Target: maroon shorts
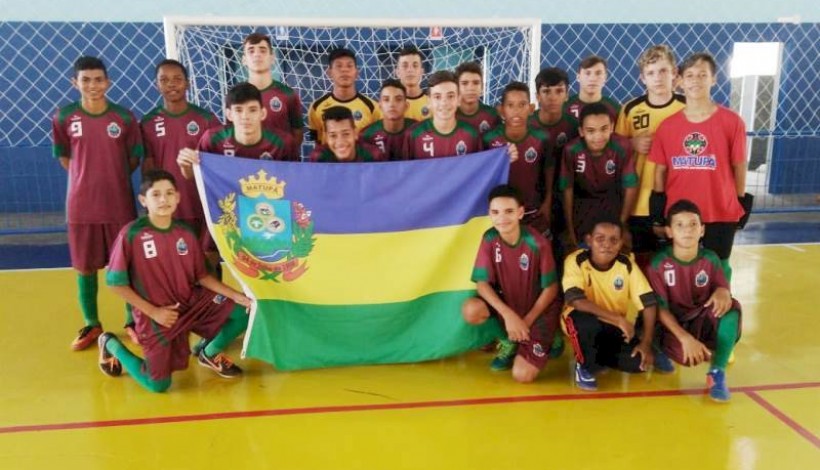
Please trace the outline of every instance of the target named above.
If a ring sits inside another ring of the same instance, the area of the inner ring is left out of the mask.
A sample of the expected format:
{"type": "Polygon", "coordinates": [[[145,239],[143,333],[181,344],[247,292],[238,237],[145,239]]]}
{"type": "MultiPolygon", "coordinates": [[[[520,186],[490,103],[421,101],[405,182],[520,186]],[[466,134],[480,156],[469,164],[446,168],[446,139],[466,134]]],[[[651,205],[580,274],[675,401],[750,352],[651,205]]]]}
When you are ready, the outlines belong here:
{"type": "MultiPolygon", "coordinates": [[[[718,320],[714,315],[710,307],[705,308],[701,308],[699,312],[692,316],[686,321],[678,321],[681,327],[712,351],[716,349],[717,339],[718,320]]],[[[682,346],[677,337],[664,327],[660,327],[659,339],[661,347],[665,354],[677,363],[688,366],[690,365],[684,362],[682,346]]],[[[740,336],[742,321],[742,316],[739,303],[733,299],[733,303],[731,310],[737,310],[740,316],[740,320],[738,324],[738,340],[740,336]]]]}
{"type": "Polygon", "coordinates": [[[133,309],[136,328],[144,353],[146,367],[152,379],[161,380],[169,377],[173,371],[187,369],[190,352],[188,335],[192,332],[204,338],[211,339],[216,335],[228,319],[235,306],[234,301],[201,287],[195,290],[189,302],[179,307],[179,316],[176,323],[169,329],[158,324],[136,308],[133,309]]]}
{"type": "MultiPolygon", "coordinates": [[[[522,357],[529,363],[541,371],[545,367],[549,357],[549,351],[551,347],[555,333],[559,325],[562,303],[560,300],[554,300],[544,313],[537,318],[530,328],[530,339],[527,341],[519,342],[517,348],[516,355],[522,357]]],[[[488,303],[487,306],[493,316],[496,316],[503,327],[503,319],[488,303]]]]}
{"type": "Polygon", "coordinates": [[[122,228],[127,222],[121,223],[93,224],[68,223],[68,242],[72,267],[77,271],[86,272],[96,271],[105,268],[109,260],[112,246],[122,228]]]}

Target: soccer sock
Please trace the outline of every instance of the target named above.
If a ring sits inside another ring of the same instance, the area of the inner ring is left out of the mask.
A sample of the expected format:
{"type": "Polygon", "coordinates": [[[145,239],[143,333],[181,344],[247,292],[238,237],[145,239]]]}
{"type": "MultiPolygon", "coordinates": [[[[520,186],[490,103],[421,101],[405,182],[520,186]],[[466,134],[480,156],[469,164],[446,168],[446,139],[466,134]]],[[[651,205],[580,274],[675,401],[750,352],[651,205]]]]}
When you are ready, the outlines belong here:
{"type": "Polygon", "coordinates": [[[127,372],[142,386],[152,392],[162,392],[168,389],[171,383],[170,377],[162,380],[156,380],[152,379],[144,367],[144,360],[135,355],[116,337],[112,337],[107,341],[105,346],[107,351],[114,355],[120,362],[127,372]]]}
{"type": "Polygon", "coordinates": [[[728,363],[729,358],[738,338],[739,314],[738,310],[731,310],[718,320],[717,344],[712,359],[711,364],[712,368],[716,368],[724,371],[728,363]]]}
{"type": "Polygon", "coordinates": [[[206,356],[212,357],[223,350],[248,327],[248,314],[243,306],[236,304],[227,321],[212,340],[207,345],[204,351],[206,356]]]}
{"type": "Polygon", "coordinates": [[[86,275],[82,274],[78,274],[78,297],[83,318],[87,326],[95,326],[100,324],[98,317],[97,302],[98,284],[97,273],[86,275]]]}
{"type": "Polygon", "coordinates": [[[126,302],[125,307],[125,325],[133,324],[134,323],[133,312],[132,306],[126,302]]]}

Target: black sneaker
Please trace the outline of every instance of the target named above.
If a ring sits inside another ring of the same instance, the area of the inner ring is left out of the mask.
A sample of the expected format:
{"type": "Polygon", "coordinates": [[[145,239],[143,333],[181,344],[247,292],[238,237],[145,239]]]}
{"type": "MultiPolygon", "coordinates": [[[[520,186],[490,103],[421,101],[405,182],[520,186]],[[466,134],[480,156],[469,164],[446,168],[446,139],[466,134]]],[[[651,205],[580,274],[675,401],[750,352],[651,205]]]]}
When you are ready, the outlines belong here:
{"type": "Polygon", "coordinates": [[[111,333],[106,332],[99,335],[97,339],[99,350],[99,357],[98,364],[101,371],[107,375],[112,377],[116,377],[122,375],[122,366],[119,360],[106,350],[106,344],[109,340],[116,337],[111,333]]]}
{"type": "Polygon", "coordinates": [[[233,363],[227,356],[222,353],[219,353],[211,357],[206,356],[204,348],[198,353],[198,363],[213,370],[219,375],[224,378],[234,378],[240,376],[243,372],[241,368],[233,363]]]}

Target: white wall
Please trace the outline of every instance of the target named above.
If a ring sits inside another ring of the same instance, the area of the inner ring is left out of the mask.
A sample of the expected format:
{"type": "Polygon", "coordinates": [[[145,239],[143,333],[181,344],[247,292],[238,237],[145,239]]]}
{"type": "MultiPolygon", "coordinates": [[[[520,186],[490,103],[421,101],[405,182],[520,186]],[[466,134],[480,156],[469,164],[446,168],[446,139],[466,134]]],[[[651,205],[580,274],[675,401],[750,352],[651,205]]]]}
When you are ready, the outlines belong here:
{"type": "Polygon", "coordinates": [[[469,18],[505,17],[510,18],[540,18],[546,23],[733,23],[741,22],[766,23],[776,22],[778,18],[798,16],[803,23],[820,23],[820,9],[816,0],[679,0],[675,1],[637,0],[352,0],[117,0],[0,0],[0,21],[159,22],[166,15],[257,16],[324,17],[469,18]]]}

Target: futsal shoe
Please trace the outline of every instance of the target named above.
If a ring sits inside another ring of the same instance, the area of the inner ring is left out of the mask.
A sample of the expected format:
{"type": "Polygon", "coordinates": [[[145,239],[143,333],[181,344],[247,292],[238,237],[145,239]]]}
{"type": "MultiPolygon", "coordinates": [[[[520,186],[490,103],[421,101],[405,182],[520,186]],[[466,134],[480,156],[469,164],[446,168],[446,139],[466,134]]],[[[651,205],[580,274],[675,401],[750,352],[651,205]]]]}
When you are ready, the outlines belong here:
{"type": "Polygon", "coordinates": [[[490,366],[491,370],[496,371],[501,371],[510,370],[513,366],[517,348],[517,344],[507,339],[498,339],[497,352],[490,366]]]}
{"type": "Polygon", "coordinates": [[[119,360],[115,357],[106,349],[106,345],[109,340],[116,337],[111,333],[102,333],[97,339],[99,350],[99,357],[98,364],[101,371],[107,375],[113,377],[121,376],[122,371],[122,366],[119,360]]]}
{"type": "Polygon", "coordinates": [[[242,375],[243,372],[241,368],[233,363],[226,355],[219,353],[211,357],[207,356],[204,348],[198,353],[198,363],[204,367],[210,368],[223,378],[235,378],[242,375]]]}
{"type": "Polygon", "coordinates": [[[709,395],[712,400],[717,402],[724,403],[729,401],[731,397],[730,392],[726,384],[725,377],[725,372],[719,369],[713,368],[707,373],[707,385],[709,389],[709,395]]]}
{"type": "Polygon", "coordinates": [[[597,391],[598,389],[597,380],[594,375],[589,372],[582,364],[576,362],[575,369],[575,383],[578,388],[585,391],[597,391]]]}
{"type": "Polygon", "coordinates": [[[78,335],[72,342],[71,346],[72,350],[77,351],[84,350],[94,343],[103,331],[100,324],[96,325],[86,326],[79,330],[78,335]]]}
{"type": "Polygon", "coordinates": [[[673,363],[669,357],[663,352],[657,349],[654,353],[654,370],[659,373],[664,374],[669,374],[675,372],[675,367],[673,363]]]}
{"type": "Polygon", "coordinates": [[[124,326],[125,332],[128,336],[132,343],[137,344],[135,345],[140,345],[139,337],[135,329],[135,323],[129,323],[124,326]]]}

